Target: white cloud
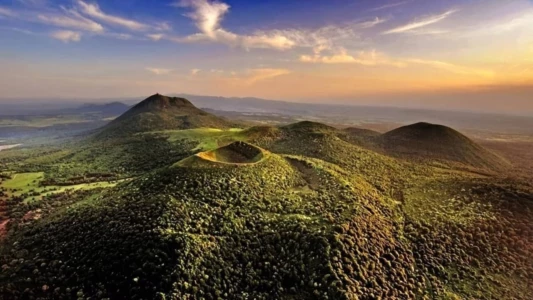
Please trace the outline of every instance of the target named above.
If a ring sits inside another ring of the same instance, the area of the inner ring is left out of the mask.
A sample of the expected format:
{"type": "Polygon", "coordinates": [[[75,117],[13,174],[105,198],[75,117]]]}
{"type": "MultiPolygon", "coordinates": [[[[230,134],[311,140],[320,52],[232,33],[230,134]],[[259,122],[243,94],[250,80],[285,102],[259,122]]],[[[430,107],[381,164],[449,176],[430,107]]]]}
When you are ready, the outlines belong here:
{"type": "Polygon", "coordinates": [[[258,82],[270,79],[291,73],[291,71],[287,69],[262,68],[261,68],[257,69],[250,69],[246,71],[244,76],[240,77],[236,77],[235,79],[247,85],[252,85],[258,82]]]}
{"type": "Polygon", "coordinates": [[[267,48],[281,50],[291,49],[295,47],[309,47],[315,49],[315,53],[331,48],[334,43],[340,39],[353,38],[357,30],[369,28],[385,22],[385,19],[376,18],[369,21],[349,24],[345,26],[328,26],[313,30],[290,29],[282,30],[257,31],[250,34],[236,34],[222,27],[221,23],[224,17],[230,11],[230,6],[224,2],[205,0],[184,0],[173,5],[179,7],[193,8],[193,11],[185,15],[194,20],[196,25],[200,32],[186,37],[169,37],[169,39],[178,42],[216,42],[236,47],[241,47],[246,49],[257,48],[267,48]]]}
{"type": "Polygon", "coordinates": [[[36,35],[36,33],[32,31],[25,29],[13,27],[14,28],[10,28],[11,30],[22,33],[29,35],[36,35]]]}
{"type": "Polygon", "coordinates": [[[399,61],[395,61],[391,59],[385,55],[374,50],[368,51],[359,51],[354,55],[348,54],[345,49],[342,49],[337,53],[330,56],[325,56],[317,54],[313,55],[304,55],[300,56],[300,61],[307,63],[339,64],[356,64],[368,66],[385,65],[390,65],[398,67],[404,67],[405,63],[399,61]]]}
{"type": "Polygon", "coordinates": [[[528,33],[533,27],[533,10],[528,10],[530,11],[525,12],[520,15],[512,17],[506,17],[496,21],[494,24],[490,24],[474,30],[471,34],[476,35],[485,35],[502,34],[511,32],[519,30],[526,30],[528,33]]]}
{"type": "Polygon", "coordinates": [[[77,1],[80,8],[83,13],[89,16],[100,20],[104,22],[125,27],[131,30],[135,30],[140,31],[145,30],[149,28],[149,26],[133,20],[127,19],[120,17],[107,14],[102,11],[96,3],[87,3],[83,1],[77,1]]]}
{"type": "Polygon", "coordinates": [[[107,32],[109,33],[105,33],[105,36],[111,37],[122,40],[130,40],[134,38],[134,36],[130,34],[123,33],[119,33],[107,32]]]}
{"type": "Polygon", "coordinates": [[[364,22],[358,23],[358,27],[365,29],[367,28],[371,28],[379,24],[386,22],[386,20],[382,18],[376,17],[373,20],[364,22]]]}
{"type": "Polygon", "coordinates": [[[468,67],[441,61],[410,58],[406,59],[400,58],[392,58],[375,50],[367,51],[360,51],[353,55],[348,53],[345,49],[341,49],[340,51],[330,56],[324,55],[301,55],[298,61],[306,63],[339,64],[356,64],[368,66],[388,65],[398,67],[406,67],[410,65],[422,65],[447,71],[453,73],[463,75],[470,75],[489,78],[495,76],[494,72],[490,70],[468,67]]]}
{"type": "Polygon", "coordinates": [[[407,4],[413,1],[411,0],[407,0],[409,1],[404,1],[393,3],[383,5],[370,10],[371,11],[376,11],[383,10],[400,6],[407,4]]]}
{"type": "Polygon", "coordinates": [[[160,22],[155,25],[154,29],[160,31],[169,31],[173,29],[169,23],[170,22],[160,22]]]}
{"type": "Polygon", "coordinates": [[[9,9],[4,7],[0,7],[0,16],[11,17],[16,17],[17,15],[18,14],[9,9]]]}
{"type": "Polygon", "coordinates": [[[70,12],[74,14],[72,16],[58,15],[47,15],[41,14],[37,16],[38,20],[44,23],[60,27],[75,29],[94,32],[103,32],[104,30],[103,26],[91,20],[75,14],[74,12],[70,12]]]}
{"type": "Polygon", "coordinates": [[[196,24],[200,31],[206,35],[213,38],[216,36],[216,30],[220,28],[220,23],[224,15],[228,12],[230,7],[228,4],[216,1],[211,2],[207,0],[184,0],[174,5],[176,6],[185,7],[191,7],[195,10],[192,12],[187,14],[187,16],[196,21],[196,24]]]}
{"type": "Polygon", "coordinates": [[[192,74],[190,75],[194,75],[193,76],[198,74],[201,70],[201,69],[194,68],[196,69],[191,69],[190,73],[192,74]]]}
{"type": "Polygon", "coordinates": [[[164,36],[164,34],[148,34],[145,36],[154,41],[158,41],[162,39],[164,36]]]}
{"type": "Polygon", "coordinates": [[[414,59],[406,59],[405,61],[408,63],[419,64],[428,66],[440,69],[457,74],[466,75],[474,75],[484,77],[492,77],[495,75],[493,71],[462,66],[446,62],[432,60],[414,59]]]}
{"type": "Polygon", "coordinates": [[[51,33],[50,35],[52,38],[57,39],[65,43],[73,42],[77,42],[81,40],[81,33],[73,31],[67,30],[59,30],[61,31],[56,31],[51,33]]]}
{"type": "Polygon", "coordinates": [[[272,48],[282,50],[292,48],[295,43],[279,33],[273,32],[268,33],[264,32],[250,35],[239,35],[231,32],[221,27],[221,22],[224,16],[229,10],[230,6],[223,2],[203,0],[184,0],[173,5],[192,8],[194,10],[187,14],[188,17],[194,20],[196,25],[200,32],[183,38],[175,38],[172,40],[183,42],[192,42],[209,41],[218,42],[232,46],[239,46],[247,49],[252,48],[272,48]]]}
{"type": "Polygon", "coordinates": [[[447,18],[458,10],[450,10],[446,12],[438,15],[435,15],[416,20],[412,22],[405,25],[400,26],[384,32],[382,33],[385,34],[404,33],[413,31],[413,30],[437,23],[447,18]]]}
{"type": "Polygon", "coordinates": [[[170,69],[158,68],[153,68],[147,67],[146,70],[157,75],[166,75],[172,72],[174,70],[170,69]]]}
{"type": "Polygon", "coordinates": [[[26,6],[41,7],[45,6],[46,5],[48,1],[46,0],[16,0],[20,3],[26,6]]]}

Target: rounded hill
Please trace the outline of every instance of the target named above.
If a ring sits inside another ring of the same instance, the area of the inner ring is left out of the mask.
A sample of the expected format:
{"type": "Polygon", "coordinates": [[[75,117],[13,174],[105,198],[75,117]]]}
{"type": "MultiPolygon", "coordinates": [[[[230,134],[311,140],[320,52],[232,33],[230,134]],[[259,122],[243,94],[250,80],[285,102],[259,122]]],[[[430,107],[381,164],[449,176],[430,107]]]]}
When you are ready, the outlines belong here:
{"type": "Polygon", "coordinates": [[[393,130],[382,135],[382,140],[384,148],[387,153],[414,158],[451,161],[478,168],[499,169],[507,165],[506,161],[498,156],[487,150],[459,132],[451,128],[441,125],[420,122],[415,124],[401,127],[393,130]]]}
{"type": "Polygon", "coordinates": [[[281,127],[282,129],[292,131],[313,132],[332,132],[337,131],[337,129],[331,126],[322,123],[310,121],[303,121],[291,124],[281,127]]]}
{"type": "Polygon", "coordinates": [[[173,97],[169,97],[159,94],[155,94],[142,101],[103,128],[99,135],[108,136],[121,136],[135,133],[176,129],[186,129],[206,127],[217,128],[226,128],[235,127],[231,122],[206,112],[194,106],[191,102],[184,98],[173,97]]]}

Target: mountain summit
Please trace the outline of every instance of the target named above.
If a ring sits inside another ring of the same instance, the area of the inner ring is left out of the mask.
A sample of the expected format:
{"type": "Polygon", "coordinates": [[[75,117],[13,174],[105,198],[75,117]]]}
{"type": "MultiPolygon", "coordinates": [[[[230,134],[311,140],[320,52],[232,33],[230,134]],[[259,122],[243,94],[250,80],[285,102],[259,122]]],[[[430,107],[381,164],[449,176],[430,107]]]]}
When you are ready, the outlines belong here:
{"type": "Polygon", "coordinates": [[[495,169],[499,169],[506,166],[507,162],[498,156],[479,145],[469,138],[454,129],[441,125],[420,122],[415,124],[401,127],[388,132],[382,135],[386,152],[396,155],[439,160],[451,161],[479,168],[495,169]]]}
{"type": "Polygon", "coordinates": [[[165,95],[155,94],[142,101],[134,106],[122,115],[104,127],[101,133],[106,136],[118,136],[142,132],[178,129],[187,129],[204,127],[219,128],[227,128],[232,127],[231,122],[206,112],[196,107],[188,100],[184,98],[163,96],[165,95]]]}

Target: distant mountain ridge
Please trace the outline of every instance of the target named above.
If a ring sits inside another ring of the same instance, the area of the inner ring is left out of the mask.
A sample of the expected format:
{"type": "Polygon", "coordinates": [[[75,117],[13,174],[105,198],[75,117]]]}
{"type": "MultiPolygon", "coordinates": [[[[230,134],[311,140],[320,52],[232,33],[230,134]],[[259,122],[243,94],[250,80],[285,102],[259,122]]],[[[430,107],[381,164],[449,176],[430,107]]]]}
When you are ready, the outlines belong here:
{"type": "Polygon", "coordinates": [[[92,113],[96,113],[100,114],[105,117],[117,116],[122,114],[128,110],[130,106],[121,102],[114,101],[116,102],[104,103],[105,104],[89,103],[84,104],[78,107],[64,110],[63,112],[68,113],[88,114],[92,113]]]}

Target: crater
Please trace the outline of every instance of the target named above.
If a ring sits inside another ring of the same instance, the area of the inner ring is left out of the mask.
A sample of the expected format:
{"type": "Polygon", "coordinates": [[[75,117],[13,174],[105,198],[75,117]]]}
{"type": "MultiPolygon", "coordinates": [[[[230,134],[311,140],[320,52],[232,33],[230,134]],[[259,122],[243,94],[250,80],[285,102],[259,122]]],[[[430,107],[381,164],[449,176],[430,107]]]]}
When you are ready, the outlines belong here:
{"type": "Polygon", "coordinates": [[[247,164],[256,163],[262,160],[264,156],[263,150],[253,145],[243,142],[238,141],[222,147],[209,151],[198,153],[196,156],[209,161],[230,164],[247,164]]]}

